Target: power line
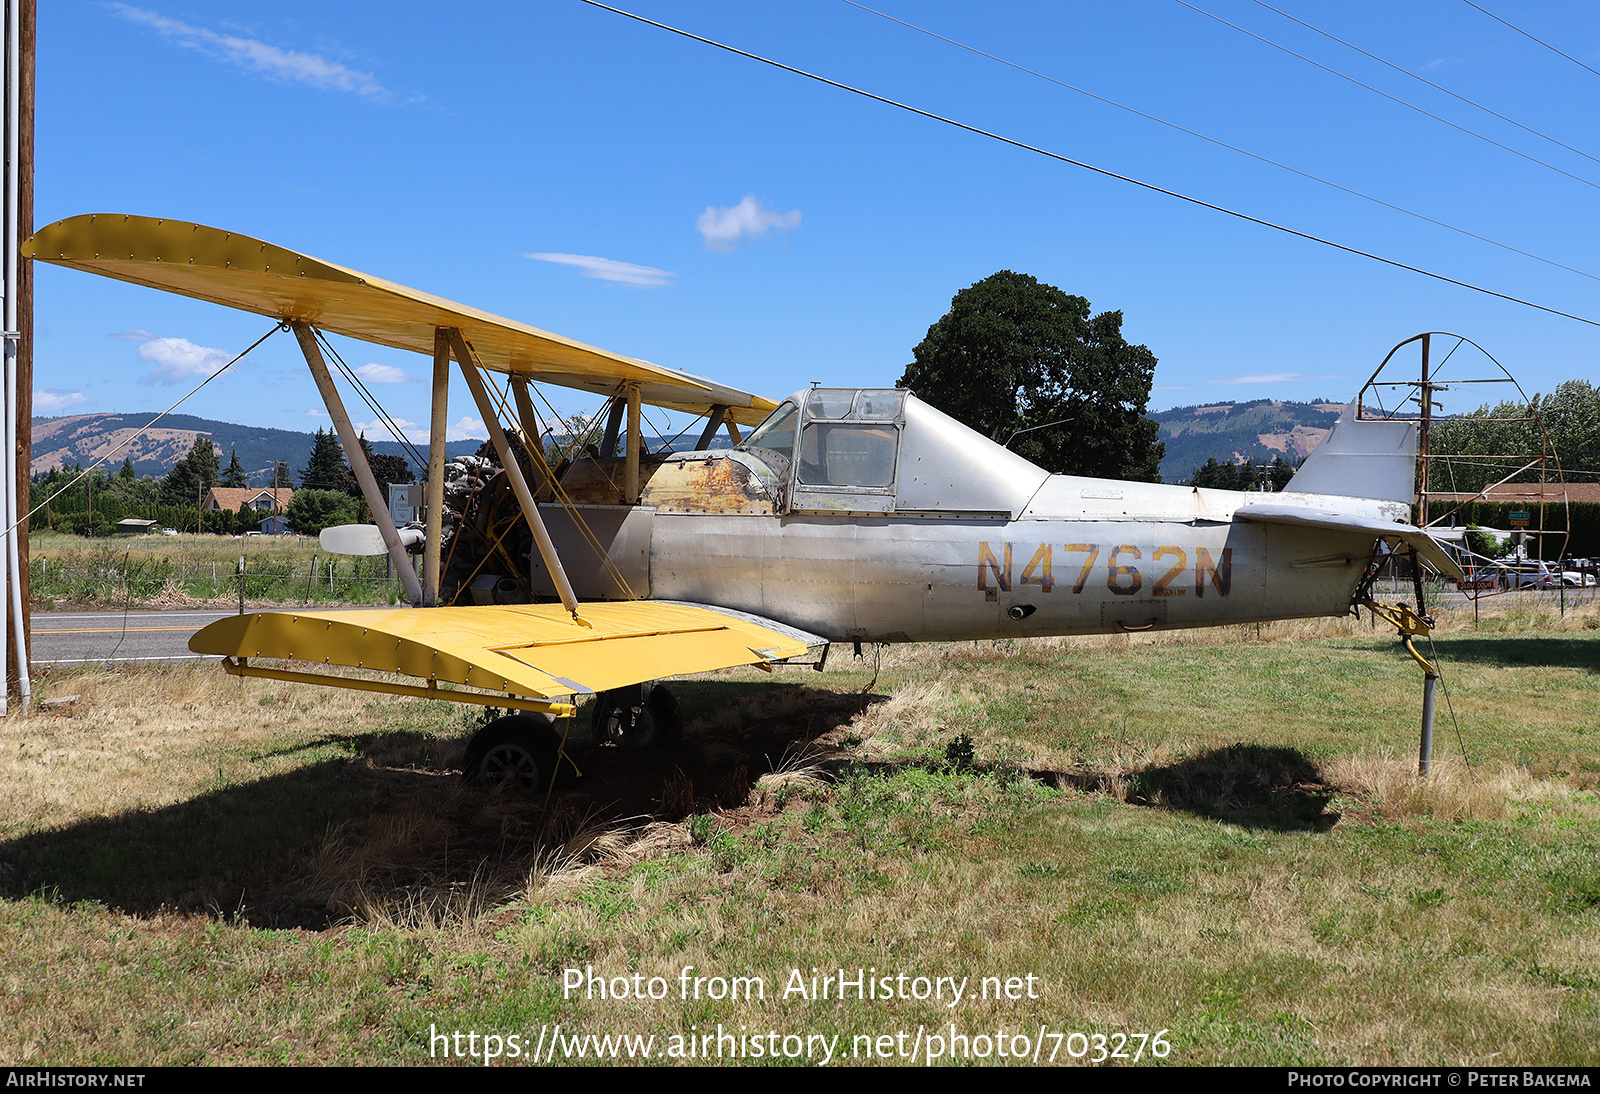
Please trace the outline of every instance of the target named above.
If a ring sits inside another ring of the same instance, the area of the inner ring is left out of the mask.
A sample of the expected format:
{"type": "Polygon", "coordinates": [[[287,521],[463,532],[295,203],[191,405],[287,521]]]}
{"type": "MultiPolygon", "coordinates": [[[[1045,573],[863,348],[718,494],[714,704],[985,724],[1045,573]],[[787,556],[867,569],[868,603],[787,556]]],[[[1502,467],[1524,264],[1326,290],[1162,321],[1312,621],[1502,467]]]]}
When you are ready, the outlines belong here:
{"type": "Polygon", "coordinates": [[[984,137],[1138,187],[1367,259],[1486,295],[1600,328],[1600,322],[1450,277],[1304,232],[1103,168],[953,119],[656,21],[594,0],[580,0],[587,4],[719,49],[984,137]]]}
{"type": "Polygon", "coordinates": [[[1491,12],[1470,0],[1462,0],[1466,4],[1488,17],[1496,21],[1551,51],[1594,74],[1600,77],[1600,72],[1572,56],[1491,12]]]}
{"type": "Polygon", "coordinates": [[[1289,48],[1246,29],[1183,0],[1173,0],[1178,4],[1333,75],[1391,101],[1526,160],[1599,190],[1600,184],[1510,147],[1491,138],[1406,101],[1312,59],[1289,48]]]}
{"type": "Polygon", "coordinates": [[[1562,141],[1513,119],[1475,101],[1433,82],[1418,74],[1386,60],[1267,3],[1263,0],[1253,0],[1257,4],[1318,34],[1365,56],[1395,71],[1407,76],[1505,122],[1594,162],[1600,163],[1600,159],[1562,141]]]}
{"type": "Polygon", "coordinates": [[[1592,280],[1600,280],[1596,275],[1495,240],[1304,171],[1095,93],[862,4],[854,0],[841,0],[846,4],[1027,74],[1228,150],[1433,225],[1592,280]]]}

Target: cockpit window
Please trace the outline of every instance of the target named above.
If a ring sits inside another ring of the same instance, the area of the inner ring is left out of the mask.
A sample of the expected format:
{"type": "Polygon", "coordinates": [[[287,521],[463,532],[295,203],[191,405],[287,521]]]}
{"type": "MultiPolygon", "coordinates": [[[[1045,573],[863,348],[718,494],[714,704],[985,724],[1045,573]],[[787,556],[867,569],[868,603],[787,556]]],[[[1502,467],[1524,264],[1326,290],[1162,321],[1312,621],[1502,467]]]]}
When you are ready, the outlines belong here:
{"type": "Polygon", "coordinates": [[[807,417],[811,419],[841,419],[849,416],[855,394],[854,390],[826,389],[814,389],[808,394],[806,407],[807,417]]]}
{"type": "Polygon", "coordinates": [[[792,460],[793,456],[795,430],[798,418],[798,408],[792,403],[786,402],[781,405],[751,433],[745,442],[746,447],[761,448],[778,454],[787,460],[792,460]]]}
{"type": "Polygon", "coordinates": [[[893,484],[899,431],[893,425],[870,425],[854,423],[807,424],[802,433],[798,479],[801,485],[870,488],[886,488],[893,484]]]}
{"type": "Polygon", "coordinates": [[[868,420],[892,420],[898,417],[901,412],[904,396],[904,392],[892,390],[864,390],[859,393],[856,403],[856,417],[868,420]]]}

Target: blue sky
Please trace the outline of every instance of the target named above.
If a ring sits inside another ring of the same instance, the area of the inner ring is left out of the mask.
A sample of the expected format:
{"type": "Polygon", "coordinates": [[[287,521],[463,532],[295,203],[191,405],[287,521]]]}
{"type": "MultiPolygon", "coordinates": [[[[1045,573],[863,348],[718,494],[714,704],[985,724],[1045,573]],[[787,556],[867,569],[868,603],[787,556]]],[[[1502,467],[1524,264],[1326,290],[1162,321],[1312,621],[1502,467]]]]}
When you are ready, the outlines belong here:
{"type": "MultiPolygon", "coordinates": [[[[1596,374],[1600,329],[1372,263],[893,109],[570,0],[440,7],[437,3],[50,2],[39,8],[36,225],[85,212],[124,212],[189,220],[235,230],[608,348],[777,397],[806,385],[891,385],[956,291],[1002,268],[1021,271],[1124,314],[1124,335],[1160,358],[1151,408],[1232,399],[1350,397],[1393,344],[1424,329],[1459,331],[1491,351],[1532,391],[1596,374]]],[[[1551,166],[1542,166],[1354,85],[1171,0],[967,4],[881,0],[877,10],[1299,170],[1597,277],[1600,265],[1600,77],[1457,0],[1274,5],[1405,70],[1386,68],[1252,0],[1198,0],[1195,6],[1551,166]],[[1417,82],[1413,72],[1579,150],[1569,151],[1417,82]]],[[[619,7],[1142,180],[1469,282],[1600,321],[1600,281],[1509,252],[1261,163],[935,39],[839,0],[749,3],[637,0],[619,7]]],[[[42,264],[36,282],[36,413],[159,410],[266,330],[264,319],[42,264]]],[[[292,338],[279,335],[182,406],[182,411],[254,425],[309,429],[327,422],[292,338]]],[[[1485,8],[1600,70],[1600,9],[1583,3],[1486,0],[1485,8]]],[[[341,341],[391,414],[426,430],[425,358],[341,341]]],[[[456,436],[479,434],[460,382],[450,395],[456,436]]],[[[560,411],[592,409],[593,400],[551,389],[560,411]]]]}

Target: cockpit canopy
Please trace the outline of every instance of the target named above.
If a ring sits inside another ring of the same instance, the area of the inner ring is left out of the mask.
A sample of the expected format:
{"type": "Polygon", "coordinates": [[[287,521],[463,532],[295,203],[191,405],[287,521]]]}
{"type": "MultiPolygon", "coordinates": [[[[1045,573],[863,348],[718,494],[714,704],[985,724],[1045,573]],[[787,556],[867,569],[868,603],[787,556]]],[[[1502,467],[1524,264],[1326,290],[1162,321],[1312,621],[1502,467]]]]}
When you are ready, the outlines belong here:
{"type": "Polygon", "coordinates": [[[783,402],[740,446],[766,463],[786,488],[787,511],[887,513],[933,511],[1016,516],[1048,475],[1043,470],[918,399],[909,390],[816,388],[799,392],[783,402]]]}

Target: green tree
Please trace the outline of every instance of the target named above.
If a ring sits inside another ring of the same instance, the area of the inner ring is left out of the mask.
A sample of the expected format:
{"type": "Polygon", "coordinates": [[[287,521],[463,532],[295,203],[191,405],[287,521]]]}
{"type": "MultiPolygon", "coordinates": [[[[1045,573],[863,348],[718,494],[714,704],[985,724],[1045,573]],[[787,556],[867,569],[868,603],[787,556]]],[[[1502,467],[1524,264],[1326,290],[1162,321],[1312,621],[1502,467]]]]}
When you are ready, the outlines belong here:
{"type": "Polygon", "coordinates": [[[1537,463],[1541,451],[1548,456],[1552,448],[1564,471],[1583,472],[1578,481],[1593,481],[1591,475],[1600,471],[1600,390],[1587,380],[1569,380],[1558,385],[1551,396],[1534,395],[1526,405],[1512,400],[1482,407],[1433,424],[1429,445],[1435,461],[1430,473],[1430,488],[1435,491],[1474,493],[1503,479],[1530,483],[1551,477],[1555,465],[1537,463]]]}
{"type": "Polygon", "coordinates": [[[1121,334],[1122,314],[1111,310],[1092,316],[1089,302],[1023,274],[1003,270],[957,293],[947,314],[930,327],[899,383],[940,409],[1052,472],[1159,482],[1158,465],[1164,452],[1156,424],[1144,417],[1157,360],[1146,346],[1128,344],[1121,334]]]}
{"type": "Polygon", "coordinates": [[[302,534],[315,535],[326,527],[357,522],[356,504],[349,496],[339,491],[303,488],[296,491],[287,508],[286,515],[289,525],[294,531],[302,534]]]}
{"type": "Polygon", "coordinates": [[[248,486],[248,478],[238,458],[236,448],[231,453],[230,464],[221,474],[220,483],[223,487],[237,488],[248,486]]]}
{"type": "Polygon", "coordinates": [[[203,499],[204,493],[217,483],[219,475],[219,461],[213,444],[207,436],[197,436],[188,454],[176,464],[163,481],[161,492],[162,503],[172,505],[196,504],[203,499]]]}
{"type": "Polygon", "coordinates": [[[300,470],[301,488],[325,491],[342,491],[344,479],[350,474],[335,431],[318,428],[306,467],[300,470]]]}
{"type": "Polygon", "coordinates": [[[284,488],[292,486],[289,467],[287,461],[278,460],[274,462],[269,486],[284,488]]]}
{"type": "Polygon", "coordinates": [[[1220,462],[1214,457],[1210,457],[1204,466],[1195,468],[1190,479],[1190,485],[1195,487],[1234,490],[1240,489],[1238,466],[1232,462],[1220,462]]]}

